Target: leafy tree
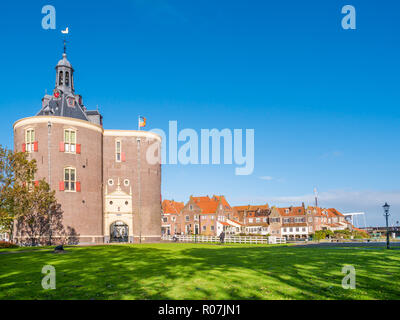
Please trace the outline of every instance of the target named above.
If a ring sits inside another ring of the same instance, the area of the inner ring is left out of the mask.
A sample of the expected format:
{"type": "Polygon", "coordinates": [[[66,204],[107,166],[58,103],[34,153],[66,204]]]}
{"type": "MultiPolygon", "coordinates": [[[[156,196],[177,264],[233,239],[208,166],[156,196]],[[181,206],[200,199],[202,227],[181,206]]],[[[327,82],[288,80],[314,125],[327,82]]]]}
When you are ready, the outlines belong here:
{"type": "Polygon", "coordinates": [[[312,237],[313,237],[313,240],[318,240],[318,241],[326,238],[326,234],[324,230],[318,230],[320,231],[315,231],[315,232],[312,237]]]}
{"type": "Polygon", "coordinates": [[[28,212],[30,206],[28,205],[29,197],[29,190],[27,182],[33,181],[36,170],[36,160],[28,160],[26,153],[18,152],[15,153],[0,146],[0,229],[4,230],[9,232],[11,241],[14,233],[15,221],[28,212]]]}
{"type": "Polygon", "coordinates": [[[75,243],[78,236],[73,228],[68,228],[67,233],[62,225],[63,213],[61,209],[61,205],[57,203],[55,196],[55,191],[50,190],[49,184],[43,179],[33,184],[34,177],[37,171],[36,160],[29,160],[26,153],[18,152],[13,152],[0,146],[0,229],[7,230],[10,234],[10,240],[15,233],[19,242],[26,245],[31,245],[61,243],[75,243]]]}

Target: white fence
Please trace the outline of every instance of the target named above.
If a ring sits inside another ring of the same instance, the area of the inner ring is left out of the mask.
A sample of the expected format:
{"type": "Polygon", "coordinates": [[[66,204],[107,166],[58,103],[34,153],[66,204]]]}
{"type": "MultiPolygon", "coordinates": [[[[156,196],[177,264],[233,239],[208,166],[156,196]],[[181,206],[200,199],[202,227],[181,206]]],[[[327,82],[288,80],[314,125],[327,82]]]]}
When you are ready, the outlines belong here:
{"type": "MultiPolygon", "coordinates": [[[[286,238],[282,238],[276,237],[271,236],[267,238],[266,237],[248,236],[226,236],[223,243],[232,243],[255,244],[286,244],[286,238]]],[[[202,243],[206,242],[211,243],[215,243],[220,242],[220,238],[217,236],[208,236],[196,235],[198,236],[190,235],[176,235],[175,237],[170,235],[163,235],[162,240],[170,241],[185,242],[195,242],[202,243]]]]}

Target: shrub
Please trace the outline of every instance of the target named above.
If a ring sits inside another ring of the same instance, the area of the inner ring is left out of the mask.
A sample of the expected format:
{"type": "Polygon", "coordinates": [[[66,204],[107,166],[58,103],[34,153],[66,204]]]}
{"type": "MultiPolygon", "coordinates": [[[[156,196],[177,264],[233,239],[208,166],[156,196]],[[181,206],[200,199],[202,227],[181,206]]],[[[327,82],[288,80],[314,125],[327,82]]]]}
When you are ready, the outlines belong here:
{"type": "Polygon", "coordinates": [[[0,248],[18,248],[19,246],[13,243],[5,241],[0,241],[0,248]]]}

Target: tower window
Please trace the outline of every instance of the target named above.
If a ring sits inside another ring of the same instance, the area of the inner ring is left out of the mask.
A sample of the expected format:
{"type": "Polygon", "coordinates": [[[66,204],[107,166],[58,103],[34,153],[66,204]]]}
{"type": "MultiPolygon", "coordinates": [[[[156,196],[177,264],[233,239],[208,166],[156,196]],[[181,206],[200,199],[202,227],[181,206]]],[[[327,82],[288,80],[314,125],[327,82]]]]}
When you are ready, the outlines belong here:
{"type": "Polygon", "coordinates": [[[28,129],[27,131],[26,129],[25,135],[26,151],[29,152],[34,152],[35,133],[35,130],[33,129],[28,129]]]}
{"type": "Polygon", "coordinates": [[[70,167],[64,169],[64,187],[65,191],[76,191],[76,170],[77,169],[70,167]]]}
{"type": "Polygon", "coordinates": [[[74,153],[76,152],[76,132],[75,130],[67,129],[68,130],[64,130],[64,142],[65,152],[74,153]]]}
{"type": "Polygon", "coordinates": [[[121,162],[121,141],[117,140],[116,143],[116,162],[121,162]]]}
{"type": "Polygon", "coordinates": [[[60,86],[63,85],[63,71],[60,71],[59,74],[59,84],[60,86]]]}
{"type": "Polygon", "coordinates": [[[69,86],[69,72],[66,72],[65,75],[65,85],[68,86],[69,86]]]}

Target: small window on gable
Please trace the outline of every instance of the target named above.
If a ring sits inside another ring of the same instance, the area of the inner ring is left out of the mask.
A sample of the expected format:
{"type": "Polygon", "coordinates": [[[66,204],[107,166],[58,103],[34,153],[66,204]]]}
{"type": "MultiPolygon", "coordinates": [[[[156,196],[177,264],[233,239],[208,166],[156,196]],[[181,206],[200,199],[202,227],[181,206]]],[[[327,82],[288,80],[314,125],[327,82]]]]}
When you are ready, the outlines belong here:
{"type": "Polygon", "coordinates": [[[116,143],[115,148],[116,158],[116,162],[121,162],[121,141],[117,140],[116,143]]]}
{"type": "Polygon", "coordinates": [[[76,151],[76,131],[72,129],[67,129],[65,130],[64,131],[64,148],[65,152],[70,153],[75,153],[76,151]]]}

